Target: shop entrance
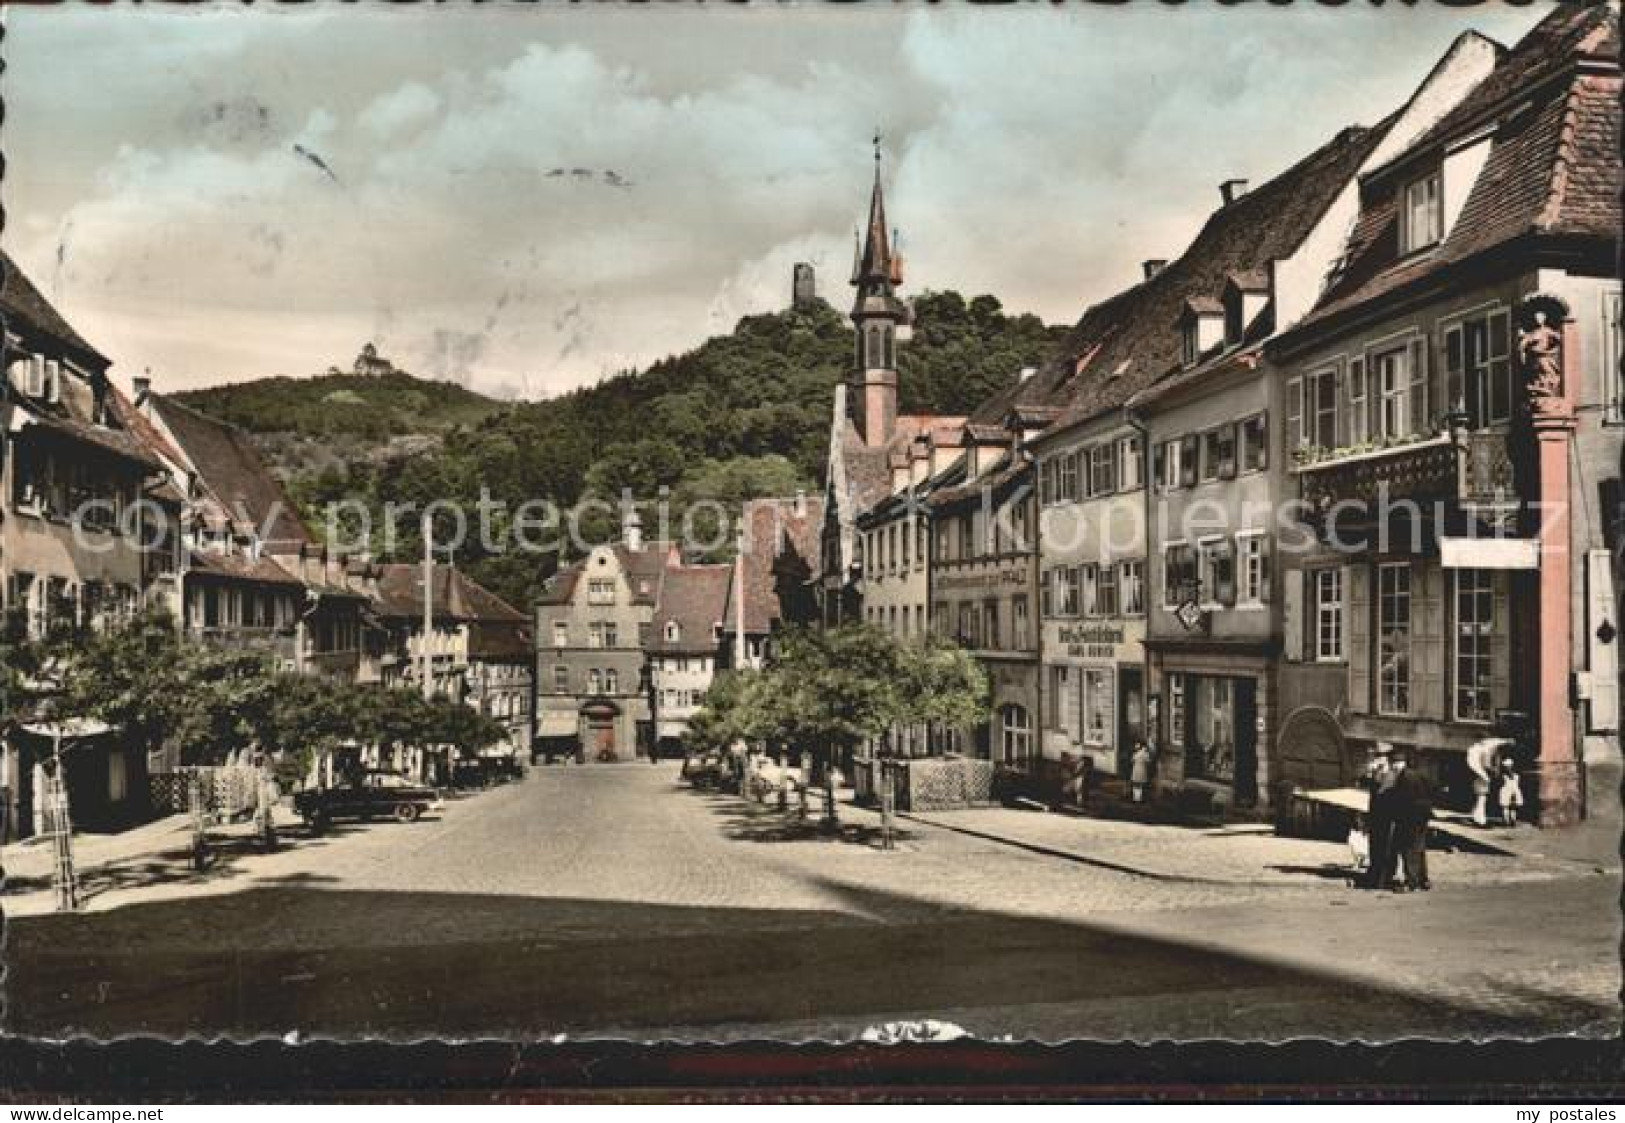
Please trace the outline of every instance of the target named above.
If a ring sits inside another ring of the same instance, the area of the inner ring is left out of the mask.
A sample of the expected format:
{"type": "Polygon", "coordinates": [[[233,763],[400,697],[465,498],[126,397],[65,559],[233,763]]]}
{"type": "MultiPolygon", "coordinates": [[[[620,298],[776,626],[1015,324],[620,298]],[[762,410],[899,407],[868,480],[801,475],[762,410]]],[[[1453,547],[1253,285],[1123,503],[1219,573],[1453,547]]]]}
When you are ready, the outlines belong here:
{"type": "Polygon", "coordinates": [[[1116,755],[1117,772],[1121,778],[1128,779],[1130,772],[1133,752],[1137,741],[1147,737],[1142,668],[1120,667],[1117,672],[1118,688],[1116,755]]]}

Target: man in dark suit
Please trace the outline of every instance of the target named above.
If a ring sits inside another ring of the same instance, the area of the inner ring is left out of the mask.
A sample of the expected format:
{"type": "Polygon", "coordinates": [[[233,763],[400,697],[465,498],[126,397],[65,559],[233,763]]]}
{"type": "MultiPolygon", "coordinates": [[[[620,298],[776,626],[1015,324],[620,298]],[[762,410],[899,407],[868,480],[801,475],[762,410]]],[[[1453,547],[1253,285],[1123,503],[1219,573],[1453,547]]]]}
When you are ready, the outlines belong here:
{"type": "Polygon", "coordinates": [[[1428,874],[1426,856],[1428,828],[1433,812],[1431,786],[1418,770],[1412,767],[1409,752],[1398,752],[1394,758],[1395,777],[1391,794],[1394,825],[1394,846],[1404,865],[1404,891],[1425,891],[1431,888],[1428,874]]]}
{"type": "Polygon", "coordinates": [[[1395,779],[1391,756],[1392,746],[1385,742],[1378,742],[1373,749],[1367,775],[1368,797],[1367,827],[1369,852],[1366,887],[1377,889],[1387,888],[1393,877],[1396,857],[1393,842],[1392,792],[1395,779]]]}

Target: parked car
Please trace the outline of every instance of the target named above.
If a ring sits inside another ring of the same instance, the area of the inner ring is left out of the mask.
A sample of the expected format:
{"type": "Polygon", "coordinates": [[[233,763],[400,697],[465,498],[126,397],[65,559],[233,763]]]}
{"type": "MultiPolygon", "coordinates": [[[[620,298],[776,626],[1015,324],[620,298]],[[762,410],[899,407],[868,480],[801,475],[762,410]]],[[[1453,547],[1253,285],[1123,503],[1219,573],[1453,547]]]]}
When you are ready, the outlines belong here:
{"type": "Polygon", "coordinates": [[[397,773],[371,769],[350,782],[333,787],[304,790],[294,795],[294,809],[313,829],[319,830],[338,818],[367,819],[390,815],[401,822],[414,822],[424,811],[444,805],[441,794],[435,789],[417,784],[397,773]]]}
{"type": "Polygon", "coordinates": [[[697,789],[714,789],[722,786],[729,774],[724,754],[714,750],[691,752],[685,756],[679,775],[697,789]]]}

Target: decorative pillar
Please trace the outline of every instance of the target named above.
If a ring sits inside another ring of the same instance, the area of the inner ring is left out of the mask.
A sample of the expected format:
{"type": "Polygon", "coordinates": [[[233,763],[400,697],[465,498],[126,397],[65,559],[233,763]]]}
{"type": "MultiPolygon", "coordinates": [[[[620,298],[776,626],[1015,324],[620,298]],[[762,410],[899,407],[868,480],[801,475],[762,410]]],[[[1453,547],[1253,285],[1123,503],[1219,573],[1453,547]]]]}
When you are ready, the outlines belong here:
{"type": "Polygon", "coordinates": [[[1569,461],[1576,422],[1573,399],[1578,359],[1577,334],[1566,304],[1554,296],[1539,294],[1526,298],[1519,310],[1518,350],[1526,386],[1535,449],[1539,515],[1539,648],[1536,732],[1539,740],[1536,776],[1541,826],[1569,826],[1581,818],[1582,788],[1570,700],[1572,631],[1569,461]]]}

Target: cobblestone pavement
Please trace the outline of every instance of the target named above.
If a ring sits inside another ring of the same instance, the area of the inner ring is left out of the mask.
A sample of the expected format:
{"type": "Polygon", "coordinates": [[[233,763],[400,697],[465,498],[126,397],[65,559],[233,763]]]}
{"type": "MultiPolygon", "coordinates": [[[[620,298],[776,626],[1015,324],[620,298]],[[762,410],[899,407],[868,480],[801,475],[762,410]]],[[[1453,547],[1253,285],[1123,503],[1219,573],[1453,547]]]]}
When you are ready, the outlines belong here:
{"type": "MultiPolygon", "coordinates": [[[[1361,893],[1325,876],[1231,884],[1150,878],[1042,855],[923,823],[903,822],[893,850],[881,849],[876,816],[845,807],[838,838],[776,811],[678,785],[674,765],[543,768],[520,783],[450,802],[442,815],[413,825],[346,826],[271,854],[229,848],[214,869],[195,875],[176,852],[127,855],[86,875],[92,894],[80,915],[18,916],[42,891],[8,898],[6,1028],[26,1032],[360,1035],[601,1034],[719,1038],[772,1035],[850,1037],[876,1022],[933,1015],[989,1037],[1386,1037],[1613,1032],[1618,1026],[1618,878],[1585,870],[1488,888],[1466,879],[1421,896],[1361,893]]],[[[1130,846],[1122,824],[1100,824],[1100,845],[1130,846]]]]}
{"type": "MultiPolygon", "coordinates": [[[[1001,808],[979,808],[909,816],[911,821],[1070,857],[1082,862],[1138,871],[1154,878],[1268,886],[1287,886],[1348,879],[1352,857],[1345,843],[1277,836],[1267,824],[1243,824],[1214,828],[1155,825],[1001,808]]],[[[1545,855],[1527,842],[1541,832],[1526,826],[1520,833],[1500,829],[1469,833],[1465,829],[1437,835],[1429,855],[1430,873],[1436,882],[1489,886],[1617,871],[1618,861],[1600,837],[1592,855],[1545,855]]]]}

